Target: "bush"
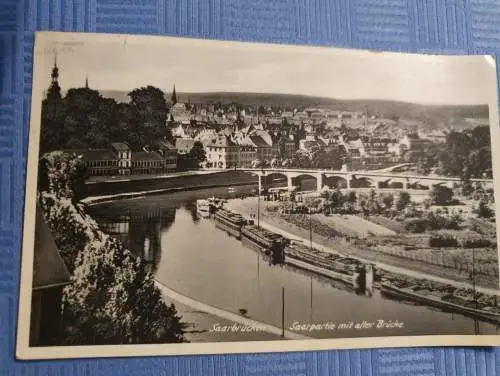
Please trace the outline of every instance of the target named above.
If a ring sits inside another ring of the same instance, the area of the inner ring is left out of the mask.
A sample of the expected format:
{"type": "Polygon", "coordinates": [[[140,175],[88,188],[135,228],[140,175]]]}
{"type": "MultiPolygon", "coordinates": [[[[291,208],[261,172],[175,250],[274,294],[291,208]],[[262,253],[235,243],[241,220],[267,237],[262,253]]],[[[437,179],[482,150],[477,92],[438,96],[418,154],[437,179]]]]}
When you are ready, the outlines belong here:
{"type": "Polygon", "coordinates": [[[489,239],[481,238],[479,239],[469,239],[465,240],[462,244],[463,248],[482,248],[489,247],[493,246],[493,241],[492,243],[489,239]]]}
{"type": "Polygon", "coordinates": [[[411,202],[411,198],[409,193],[405,191],[401,191],[399,194],[399,196],[396,205],[397,210],[400,211],[404,210],[408,205],[411,202]]]}
{"type": "Polygon", "coordinates": [[[435,185],[431,191],[430,193],[430,197],[434,205],[447,205],[451,204],[453,197],[453,190],[445,186],[437,185],[435,185]]]}
{"type": "Polygon", "coordinates": [[[493,217],[494,213],[492,209],[490,209],[488,205],[484,202],[480,202],[479,206],[478,207],[477,214],[478,218],[489,218],[493,217]]]}
{"type": "Polygon", "coordinates": [[[438,230],[445,229],[456,230],[460,229],[460,223],[462,222],[462,218],[458,215],[455,215],[449,218],[439,215],[432,213],[427,214],[427,219],[429,223],[429,230],[438,230]]]}
{"type": "Polygon", "coordinates": [[[146,272],[139,258],[137,258],[118,241],[110,237],[104,237],[103,239],[90,241],[85,248],[84,252],[80,252],[75,262],[76,267],[72,279],[72,283],[65,288],[63,297],[66,322],[70,328],[67,339],[68,344],[123,344],[184,342],[183,331],[184,325],[180,320],[173,305],[167,306],[162,299],[161,293],[154,284],[153,276],[146,272]]]}
{"type": "Polygon", "coordinates": [[[422,233],[426,231],[429,227],[429,221],[425,219],[414,219],[405,223],[405,228],[408,232],[413,233],[422,233]]]}
{"type": "Polygon", "coordinates": [[[432,236],[429,240],[429,246],[433,248],[446,247],[457,247],[458,245],[458,241],[456,238],[449,236],[432,236]]]}

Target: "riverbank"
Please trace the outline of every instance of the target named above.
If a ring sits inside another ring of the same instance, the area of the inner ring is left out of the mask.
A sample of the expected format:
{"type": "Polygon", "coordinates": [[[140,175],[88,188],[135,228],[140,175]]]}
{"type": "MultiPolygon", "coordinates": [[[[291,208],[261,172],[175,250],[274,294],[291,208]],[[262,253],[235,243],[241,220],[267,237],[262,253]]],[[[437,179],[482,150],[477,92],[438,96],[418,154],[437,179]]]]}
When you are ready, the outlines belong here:
{"type": "Polygon", "coordinates": [[[165,193],[169,190],[175,190],[194,189],[211,187],[250,184],[258,184],[256,176],[242,171],[229,170],[203,173],[176,174],[160,176],[142,177],[139,179],[131,179],[125,178],[118,180],[111,179],[103,181],[89,181],[85,184],[83,194],[87,201],[94,197],[107,197],[114,198],[131,197],[129,196],[118,196],[123,195],[132,194],[137,195],[165,193]]]}
{"type": "MultiPolygon", "coordinates": [[[[373,263],[378,268],[390,272],[417,279],[425,279],[454,286],[458,288],[473,289],[470,280],[450,271],[445,268],[416,261],[376,252],[370,249],[363,249],[335,238],[328,238],[313,232],[313,247],[328,253],[338,253],[355,258],[366,263],[373,263]]],[[[269,230],[290,238],[309,244],[310,240],[310,234],[308,230],[293,224],[273,213],[266,213],[265,204],[261,202],[260,219],[261,226],[269,230]]],[[[257,199],[253,197],[242,200],[238,199],[231,200],[224,206],[228,209],[240,213],[247,218],[257,216],[257,199]]],[[[478,283],[475,291],[493,295],[500,295],[500,291],[494,286],[478,283]]]]}
{"type": "Polygon", "coordinates": [[[87,179],[86,182],[88,184],[94,184],[104,182],[123,182],[128,181],[147,180],[168,179],[183,176],[188,176],[193,175],[197,176],[215,174],[223,172],[227,172],[227,169],[223,169],[217,170],[194,170],[178,172],[173,172],[162,174],[131,175],[123,175],[101,176],[93,176],[87,179]]]}
{"type": "Polygon", "coordinates": [[[114,194],[108,195],[87,197],[81,200],[81,202],[86,204],[91,205],[101,204],[117,200],[137,198],[168,193],[174,193],[197,190],[203,189],[220,188],[227,187],[248,186],[250,183],[241,182],[239,183],[223,183],[212,185],[202,185],[168,188],[135,192],[114,194]]]}
{"type": "Polygon", "coordinates": [[[202,303],[178,293],[156,281],[156,286],[160,289],[164,302],[169,305],[174,304],[178,313],[182,317],[182,321],[186,326],[184,335],[187,340],[192,343],[211,342],[252,341],[265,341],[291,339],[306,339],[307,337],[299,335],[293,332],[285,331],[285,337],[281,337],[281,329],[270,325],[259,322],[243,316],[202,303]]]}

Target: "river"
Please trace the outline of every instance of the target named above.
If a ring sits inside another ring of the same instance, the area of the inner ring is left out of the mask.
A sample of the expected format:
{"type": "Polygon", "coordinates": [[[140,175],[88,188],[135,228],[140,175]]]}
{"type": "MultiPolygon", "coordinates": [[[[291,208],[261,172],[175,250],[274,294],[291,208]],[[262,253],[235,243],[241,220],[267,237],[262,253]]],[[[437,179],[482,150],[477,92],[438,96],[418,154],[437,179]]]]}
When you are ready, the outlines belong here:
{"type": "Polygon", "coordinates": [[[498,328],[488,323],[475,321],[463,316],[382,298],[377,292],[370,298],[356,295],[350,287],[291,268],[270,265],[254,251],[242,245],[240,241],[217,228],[211,219],[199,218],[196,211],[196,200],[214,195],[229,197],[251,191],[251,187],[236,187],[236,193],[229,193],[227,188],[200,190],[114,201],[92,206],[90,212],[104,230],[123,241],[129,249],[144,258],[158,281],[181,294],[208,304],[237,313],[243,309],[250,318],[280,327],[282,318],[282,286],[284,293],[285,329],[297,323],[334,323],[396,321],[403,323],[403,327],[396,329],[357,329],[321,330],[303,334],[320,338],[336,338],[401,335],[488,334],[498,334],[498,328]]]}

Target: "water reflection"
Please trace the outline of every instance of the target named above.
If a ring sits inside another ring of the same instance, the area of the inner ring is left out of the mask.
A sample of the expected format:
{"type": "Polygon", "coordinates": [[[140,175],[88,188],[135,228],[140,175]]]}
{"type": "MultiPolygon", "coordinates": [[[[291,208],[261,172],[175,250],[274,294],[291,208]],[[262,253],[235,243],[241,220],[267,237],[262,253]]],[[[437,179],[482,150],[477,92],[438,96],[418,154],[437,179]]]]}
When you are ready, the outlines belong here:
{"type": "MultiPolygon", "coordinates": [[[[130,250],[142,259],[148,271],[155,273],[161,258],[161,234],[169,229],[175,221],[176,208],[171,208],[149,207],[136,210],[132,208],[121,210],[118,217],[114,210],[110,210],[105,207],[97,207],[92,209],[93,214],[102,230],[112,236],[119,240],[130,250]]],[[[193,221],[199,220],[194,213],[193,217],[193,221]]]]}
{"type": "MultiPolygon", "coordinates": [[[[197,214],[196,199],[223,195],[224,191],[209,191],[205,190],[147,197],[134,200],[119,201],[92,207],[91,214],[105,231],[118,238],[130,249],[143,259],[159,281],[175,291],[202,302],[237,313],[244,311],[246,316],[277,326],[281,326],[281,288],[285,288],[286,320],[287,328],[295,322],[339,322],[387,319],[397,319],[405,322],[404,328],[398,331],[372,330],[363,331],[363,336],[398,335],[469,334],[496,334],[495,326],[458,315],[384,298],[377,289],[367,293],[360,288],[311,273],[289,265],[282,265],[263,253],[244,246],[241,241],[216,228],[211,219],[202,219],[197,214]]],[[[339,332],[318,332],[313,335],[319,338],[346,337],[357,337],[360,333],[353,331],[339,332]]],[[[357,285],[367,284],[360,280],[357,285]]]]}

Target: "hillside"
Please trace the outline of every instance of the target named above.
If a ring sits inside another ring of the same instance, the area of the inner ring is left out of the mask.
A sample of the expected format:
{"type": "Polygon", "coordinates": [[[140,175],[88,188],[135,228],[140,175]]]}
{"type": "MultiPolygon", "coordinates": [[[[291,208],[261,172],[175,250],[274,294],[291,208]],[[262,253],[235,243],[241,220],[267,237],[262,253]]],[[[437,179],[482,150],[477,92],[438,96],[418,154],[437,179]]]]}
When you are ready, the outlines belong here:
{"type": "MultiPolygon", "coordinates": [[[[467,118],[488,118],[488,106],[473,105],[467,106],[443,105],[425,105],[386,100],[348,100],[287,94],[248,93],[215,92],[211,93],[177,93],[180,102],[189,102],[197,104],[212,104],[219,103],[224,104],[237,103],[243,106],[273,106],[285,108],[301,108],[312,107],[335,110],[367,112],[371,115],[389,118],[400,118],[421,120],[431,124],[440,124],[452,121],[461,122],[467,118]]],[[[113,98],[118,102],[124,102],[128,100],[127,93],[119,91],[101,91],[102,96],[113,98]]],[[[167,92],[166,97],[168,102],[171,94],[167,92]]]]}

